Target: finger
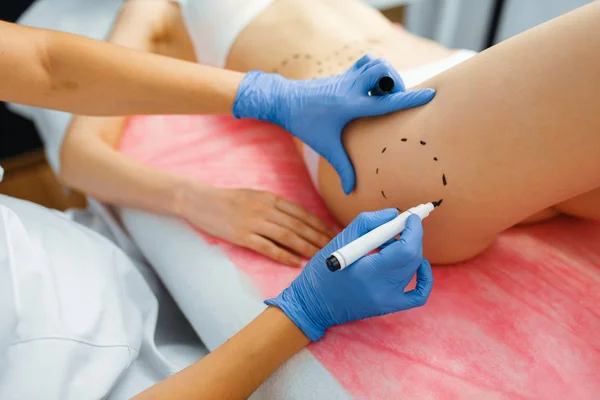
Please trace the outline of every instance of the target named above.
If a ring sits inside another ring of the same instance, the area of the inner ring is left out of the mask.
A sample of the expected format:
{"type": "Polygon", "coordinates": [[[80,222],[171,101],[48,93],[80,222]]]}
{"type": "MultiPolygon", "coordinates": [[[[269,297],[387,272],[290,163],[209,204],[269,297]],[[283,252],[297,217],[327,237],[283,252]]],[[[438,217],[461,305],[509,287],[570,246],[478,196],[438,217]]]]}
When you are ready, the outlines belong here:
{"type": "Polygon", "coordinates": [[[336,171],[340,179],[343,190],[346,195],[350,194],[354,189],[356,181],[354,168],[341,142],[337,152],[331,151],[324,156],[336,171]],[[335,159],[331,156],[335,154],[335,159]]]}
{"type": "Polygon", "coordinates": [[[365,111],[369,113],[363,116],[373,116],[385,114],[400,110],[417,107],[426,104],[435,97],[436,91],[432,89],[422,89],[415,91],[409,91],[380,96],[374,99],[375,101],[367,107],[365,107],[365,111]]]}
{"type": "Polygon", "coordinates": [[[381,245],[379,249],[381,250],[388,246],[392,244],[398,240],[395,238],[393,238],[389,240],[382,245],[381,245]]]}
{"type": "Polygon", "coordinates": [[[404,297],[405,303],[407,299],[411,309],[412,308],[422,306],[427,302],[433,287],[434,280],[431,266],[427,259],[423,259],[417,270],[417,283],[415,289],[405,293],[404,297]]]}
{"type": "Polygon", "coordinates": [[[360,69],[364,66],[371,61],[375,59],[376,58],[369,54],[367,54],[363,56],[357,61],[356,62],[353,67],[355,70],[359,70],[360,69]]]}
{"type": "Polygon", "coordinates": [[[394,81],[394,88],[392,89],[392,93],[402,92],[405,91],[405,85],[400,75],[393,67],[393,66],[383,59],[378,59],[382,61],[378,63],[370,62],[364,69],[363,75],[364,79],[362,83],[366,86],[362,88],[366,93],[375,87],[380,79],[385,76],[391,77],[394,81]]]}
{"type": "Polygon", "coordinates": [[[364,212],[358,215],[348,226],[344,231],[352,234],[348,236],[353,236],[352,240],[353,240],[394,219],[398,214],[398,210],[394,208],[387,208],[389,209],[384,209],[373,212],[364,212]]]}
{"type": "Polygon", "coordinates": [[[376,66],[382,64],[386,63],[386,60],[383,58],[377,58],[373,57],[368,63],[364,65],[362,69],[363,73],[363,75],[365,71],[370,70],[376,66]]]}
{"type": "Polygon", "coordinates": [[[327,244],[331,239],[325,234],[316,230],[312,226],[308,225],[301,221],[278,210],[272,210],[267,219],[272,223],[292,231],[301,238],[306,240],[317,248],[319,249],[327,245],[327,244]]]}
{"type": "Polygon", "coordinates": [[[404,231],[401,234],[399,241],[401,244],[414,250],[420,250],[423,236],[424,235],[421,218],[417,215],[412,214],[408,217],[404,231]]]}
{"type": "Polygon", "coordinates": [[[422,258],[422,240],[423,232],[420,218],[415,215],[411,215],[407,221],[406,227],[400,239],[382,249],[379,253],[369,256],[370,261],[375,268],[387,268],[396,269],[400,275],[397,279],[404,279],[412,276],[421,262],[422,258]]]}
{"type": "MultiPolygon", "coordinates": [[[[421,106],[428,103],[435,97],[436,93],[435,89],[428,88],[423,89],[407,91],[408,92],[399,93],[398,95],[403,101],[405,109],[410,108],[421,106]]],[[[393,99],[386,99],[392,102],[397,100],[393,99]]]]}
{"type": "MultiPolygon", "coordinates": [[[[326,245],[335,235],[331,227],[317,216],[305,208],[299,205],[281,198],[277,198],[275,204],[276,209],[292,217],[296,222],[301,224],[306,228],[312,228],[310,231],[311,237],[303,236],[310,240],[316,232],[320,237],[314,239],[313,243],[320,245],[322,247],[326,245]]],[[[288,228],[301,231],[301,226],[296,224],[297,225],[286,225],[288,228]]]]}
{"type": "Polygon", "coordinates": [[[319,253],[327,257],[335,251],[370,231],[385,223],[390,221],[398,215],[398,210],[395,208],[390,208],[372,212],[364,212],[360,214],[339,234],[319,253]]]}
{"type": "Polygon", "coordinates": [[[395,241],[377,253],[369,255],[364,258],[366,263],[373,270],[387,270],[396,281],[405,281],[407,285],[420,265],[422,258],[420,251],[411,252],[402,246],[399,241],[395,241]]]}
{"type": "Polygon", "coordinates": [[[294,267],[302,267],[302,260],[288,251],[278,246],[274,242],[256,234],[251,234],[244,244],[244,246],[278,262],[282,264],[294,267]]]}
{"type": "Polygon", "coordinates": [[[257,233],[266,238],[272,241],[279,246],[289,249],[296,253],[308,259],[312,258],[320,249],[322,247],[315,246],[314,244],[298,235],[295,231],[276,223],[266,221],[255,227],[257,233]]]}

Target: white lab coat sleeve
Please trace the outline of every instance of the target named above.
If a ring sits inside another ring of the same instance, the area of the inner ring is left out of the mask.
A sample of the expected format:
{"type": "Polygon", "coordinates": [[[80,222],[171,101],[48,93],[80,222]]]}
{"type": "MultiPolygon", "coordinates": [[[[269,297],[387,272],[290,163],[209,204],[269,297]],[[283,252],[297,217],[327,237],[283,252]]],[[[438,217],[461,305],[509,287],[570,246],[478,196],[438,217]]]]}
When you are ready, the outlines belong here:
{"type": "Polygon", "coordinates": [[[139,352],[145,324],[156,324],[157,301],[142,276],[123,252],[103,237],[69,220],[60,214],[31,203],[0,196],[0,277],[2,290],[0,294],[0,359],[4,364],[0,370],[0,400],[100,399],[106,396],[139,352]]]}
{"type": "MultiPolygon", "coordinates": [[[[7,360],[7,355],[9,346],[13,341],[17,325],[17,314],[14,289],[14,278],[11,269],[11,264],[9,260],[10,254],[7,246],[5,242],[1,240],[0,245],[0,371],[6,371],[8,365],[7,360]]],[[[7,237],[7,230],[11,228],[5,224],[0,226],[0,230],[3,230],[2,237],[7,237]]],[[[6,210],[0,210],[3,220],[5,220],[4,214],[6,210]]]]}

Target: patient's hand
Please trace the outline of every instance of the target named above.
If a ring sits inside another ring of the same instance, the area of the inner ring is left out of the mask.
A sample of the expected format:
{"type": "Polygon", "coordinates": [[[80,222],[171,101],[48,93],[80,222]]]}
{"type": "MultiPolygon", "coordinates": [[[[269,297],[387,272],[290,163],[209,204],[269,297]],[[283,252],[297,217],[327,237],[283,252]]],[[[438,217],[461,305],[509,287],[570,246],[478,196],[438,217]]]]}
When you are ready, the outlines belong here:
{"type": "Polygon", "coordinates": [[[241,246],[249,248],[286,265],[299,267],[303,264],[300,256],[310,259],[336,235],[327,224],[306,209],[268,192],[245,189],[228,189],[211,187],[199,182],[193,181],[182,192],[178,214],[207,233],[241,246]]]}

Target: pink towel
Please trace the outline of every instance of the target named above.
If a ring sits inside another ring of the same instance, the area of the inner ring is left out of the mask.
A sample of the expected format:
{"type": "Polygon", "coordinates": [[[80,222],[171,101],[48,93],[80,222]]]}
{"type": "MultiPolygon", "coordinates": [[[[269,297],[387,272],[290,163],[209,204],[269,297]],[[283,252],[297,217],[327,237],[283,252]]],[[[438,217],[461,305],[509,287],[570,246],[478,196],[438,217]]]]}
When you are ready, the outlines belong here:
{"type": "MultiPolygon", "coordinates": [[[[476,259],[456,266],[434,268],[435,286],[429,302],[423,308],[332,328],[324,339],[308,348],[317,358],[356,399],[598,399],[600,393],[600,224],[561,217],[551,222],[524,228],[516,228],[502,234],[491,249],[476,259]]],[[[121,140],[120,151],[148,165],[225,187],[241,187],[268,190],[306,207],[324,218],[330,219],[323,203],[311,183],[289,134],[270,124],[224,117],[170,116],[168,117],[132,117],[121,140]]],[[[255,253],[200,233],[202,237],[221,247],[231,261],[251,279],[265,297],[275,296],[292,281],[300,271],[282,266],[255,253]]]]}

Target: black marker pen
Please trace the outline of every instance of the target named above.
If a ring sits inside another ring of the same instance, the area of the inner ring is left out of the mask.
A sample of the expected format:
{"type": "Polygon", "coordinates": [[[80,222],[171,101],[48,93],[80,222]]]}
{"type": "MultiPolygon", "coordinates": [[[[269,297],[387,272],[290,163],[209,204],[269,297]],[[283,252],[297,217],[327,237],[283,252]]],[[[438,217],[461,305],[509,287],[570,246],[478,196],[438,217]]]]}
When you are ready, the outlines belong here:
{"type": "Polygon", "coordinates": [[[389,76],[382,76],[378,81],[375,87],[368,92],[368,96],[381,96],[386,94],[390,94],[394,88],[395,84],[394,79],[389,76]]]}
{"type": "Polygon", "coordinates": [[[412,208],[400,214],[395,218],[388,222],[363,235],[334,252],[327,258],[325,262],[328,269],[333,272],[344,269],[365,255],[378,248],[405,229],[408,218],[412,215],[417,215],[423,220],[437,207],[442,203],[442,199],[438,201],[422,204],[412,208]]]}

